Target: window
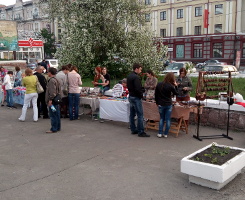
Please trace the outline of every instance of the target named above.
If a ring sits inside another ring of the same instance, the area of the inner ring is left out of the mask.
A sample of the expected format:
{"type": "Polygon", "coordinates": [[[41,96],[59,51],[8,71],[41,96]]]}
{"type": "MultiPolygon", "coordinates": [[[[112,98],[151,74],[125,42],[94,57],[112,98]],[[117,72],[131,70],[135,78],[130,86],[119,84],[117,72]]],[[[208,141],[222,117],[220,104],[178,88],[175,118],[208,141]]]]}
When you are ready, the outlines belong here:
{"type": "Polygon", "coordinates": [[[166,0],[160,0],[160,3],[166,3],[166,0]]]}
{"type": "Polygon", "coordinates": [[[177,12],[177,19],[182,18],[183,18],[183,9],[178,9],[177,12]]]}
{"type": "Polygon", "coordinates": [[[166,29],[160,29],[160,37],[166,37],[166,29]]]}
{"type": "Polygon", "coordinates": [[[245,58],[245,43],[243,43],[242,54],[242,58],[245,58]]]}
{"type": "Polygon", "coordinates": [[[177,27],[176,34],[176,36],[183,36],[183,27],[177,27]]]}
{"type": "Polygon", "coordinates": [[[202,16],[202,7],[195,7],[195,16],[197,17],[198,16],[202,16]]]}
{"type": "Polygon", "coordinates": [[[215,15],[219,14],[223,14],[223,4],[218,4],[220,5],[215,5],[215,15]]]}
{"type": "Polygon", "coordinates": [[[194,34],[197,35],[201,35],[201,26],[195,26],[194,34]]]}
{"type": "Polygon", "coordinates": [[[219,58],[223,57],[223,48],[222,43],[214,43],[213,46],[213,57],[215,58],[219,58]]]}
{"type": "Polygon", "coordinates": [[[146,22],[150,22],[150,14],[148,13],[149,14],[145,14],[145,20],[146,22]]]}
{"type": "Polygon", "coordinates": [[[194,48],[192,49],[194,49],[194,53],[193,57],[196,58],[202,58],[202,44],[194,44],[194,48]]]}
{"type": "Polygon", "coordinates": [[[222,33],[222,24],[215,24],[215,26],[214,30],[215,28],[214,33],[222,33]]]}
{"type": "Polygon", "coordinates": [[[149,0],[145,0],[145,5],[150,5],[151,3],[151,1],[149,0]]]}
{"type": "Polygon", "coordinates": [[[176,58],[184,58],[184,45],[176,45],[176,58]]]}
{"type": "Polygon", "coordinates": [[[166,11],[162,11],[164,12],[160,12],[160,20],[163,21],[161,20],[166,20],[166,11]]]}

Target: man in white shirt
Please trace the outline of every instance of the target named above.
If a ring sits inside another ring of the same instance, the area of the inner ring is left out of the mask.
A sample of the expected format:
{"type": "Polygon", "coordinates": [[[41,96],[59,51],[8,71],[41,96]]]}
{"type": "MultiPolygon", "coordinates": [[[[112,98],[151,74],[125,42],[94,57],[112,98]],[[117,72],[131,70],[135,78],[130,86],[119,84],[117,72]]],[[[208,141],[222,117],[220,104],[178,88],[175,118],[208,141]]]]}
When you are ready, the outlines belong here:
{"type": "Polygon", "coordinates": [[[3,85],[5,85],[6,92],[7,94],[6,99],[7,103],[7,107],[11,109],[13,108],[17,108],[14,106],[13,105],[13,82],[11,82],[11,78],[13,77],[13,71],[8,71],[5,77],[4,76],[4,80],[3,85]]]}

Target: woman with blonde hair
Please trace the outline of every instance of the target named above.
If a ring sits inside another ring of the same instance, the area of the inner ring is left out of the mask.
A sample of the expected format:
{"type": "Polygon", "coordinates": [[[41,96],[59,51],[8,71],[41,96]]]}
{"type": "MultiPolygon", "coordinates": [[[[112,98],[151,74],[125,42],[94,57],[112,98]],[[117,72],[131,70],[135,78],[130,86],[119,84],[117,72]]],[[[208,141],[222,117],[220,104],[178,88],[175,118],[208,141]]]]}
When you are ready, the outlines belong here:
{"type": "Polygon", "coordinates": [[[156,88],[155,91],[155,100],[157,105],[159,109],[160,118],[159,127],[159,132],[157,135],[160,139],[162,136],[167,137],[170,128],[171,122],[172,102],[172,96],[178,94],[177,91],[177,84],[175,78],[174,73],[171,72],[166,75],[163,82],[158,83],[156,88]],[[166,125],[164,133],[164,136],[163,133],[164,121],[166,121],[166,125]]]}
{"type": "Polygon", "coordinates": [[[33,110],[33,121],[36,122],[38,121],[38,115],[37,100],[38,96],[37,89],[37,77],[35,76],[30,68],[27,68],[25,71],[25,75],[26,75],[22,80],[22,84],[25,88],[26,86],[26,91],[24,99],[24,104],[22,109],[22,113],[20,117],[19,116],[19,121],[25,121],[27,109],[30,102],[32,102],[33,110]]]}

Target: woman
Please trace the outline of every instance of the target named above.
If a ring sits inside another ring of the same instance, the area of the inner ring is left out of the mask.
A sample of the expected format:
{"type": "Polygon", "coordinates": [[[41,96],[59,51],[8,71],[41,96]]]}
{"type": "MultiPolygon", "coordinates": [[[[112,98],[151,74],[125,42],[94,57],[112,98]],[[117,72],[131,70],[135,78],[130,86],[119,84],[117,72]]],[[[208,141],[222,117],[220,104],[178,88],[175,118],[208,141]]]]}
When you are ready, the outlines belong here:
{"type": "Polygon", "coordinates": [[[82,85],[81,77],[78,73],[78,71],[77,67],[73,66],[72,66],[69,73],[68,74],[68,92],[69,110],[69,116],[70,120],[75,120],[79,119],[78,117],[79,109],[79,105],[80,91],[79,86],[82,85]]]}
{"type": "Polygon", "coordinates": [[[107,72],[107,68],[106,67],[102,67],[102,74],[104,77],[103,92],[104,95],[105,91],[109,90],[110,88],[110,76],[107,72]]]}
{"type": "MultiPolygon", "coordinates": [[[[1,65],[0,70],[0,74],[1,84],[4,82],[4,78],[7,73],[7,70],[3,67],[1,65]]],[[[1,106],[4,106],[4,102],[7,94],[5,88],[5,86],[4,85],[0,85],[2,86],[3,93],[2,94],[2,99],[1,106]]]]}
{"type": "Polygon", "coordinates": [[[144,96],[148,99],[150,98],[154,98],[154,92],[158,81],[154,74],[152,70],[150,70],[150,69],[146,71],[147,78],[144,85],[145,90],[145,94],[144,96]]]}
{"type": "Polygon", "coordinates": [[[37,100],[38,96],[37,89],[37,77],[33,75],[32,69],[28,68],[25,71],[25,75],[26,75],[22,80],[22,84],[25,88],[26,86],[26,91],[24,99],[24,104],[22,109],[22,113],[20,117],[19,116],[19,121],[25,121],[27,109],[30,102],[31,101],[32,101],[33,111],[33,118],[34,122],[37,122],[38,120],[38,115],[37,100]]]}
{"type": "Polygon", "coordinates": [[[178,95],[176,97],[176,101],[189,101],[190,99],[190,95],[189,93],[192,89],[192,82],[190,78],[186,76],[187,72],[188,71],[184,68],[182,68],[179,70],[179,74],[180,74],[178,78],[177,77],[178,91],[178,95]]]}
{"type": "Polygon", "coordinates": [[[22,76],[22,72],[20,71],[20,67],[16,66],[15,69],[16,70],[14,83],[14,87],[21,86],[22,76]]]}
{"type": "Polygon", "coordinates": [[[170,128],[171,122],[172,102],[172,95],[177,95],[177,82],[176,84],[174,73],[171,72],[166,75],[163,82],[158,83],[156,88],[155,91],[155,96],[156,104],[158,105],[160,117],[159,128],[159,132],[157,135],[160,139],[162,136],[167,137],[170,128]],[[166,121],[166,125],[165,130],[163,135],[163,133],[164,121],[166,121]]]}
{"type": "Polygon", "coordinates": [[[98,65],[95,69],[95,72],[94,81],[92,81],[92,82],[94,86],[95,87],[99,87],[101,92],[103,89],[103,85],[105,82],[104,77],[101,73],[102,70],[101,69],[98,65]]]}

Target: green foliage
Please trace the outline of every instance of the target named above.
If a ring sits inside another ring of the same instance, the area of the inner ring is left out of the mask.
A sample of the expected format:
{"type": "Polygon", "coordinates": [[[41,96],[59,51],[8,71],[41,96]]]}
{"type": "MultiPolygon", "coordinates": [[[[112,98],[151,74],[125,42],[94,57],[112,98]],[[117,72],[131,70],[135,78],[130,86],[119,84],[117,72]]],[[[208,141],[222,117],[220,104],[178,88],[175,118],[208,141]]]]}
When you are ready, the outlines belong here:
{"type": "Polygon", "coordinates": [[[110,68],[110,74],[115,77],[129,72],[133,63],[137,62],[143,64],[144,67],[154,69],[154,71],[158,71],[161,66],[160,60],[166,51],[161,45],[157,47],[153,43],[153,35],[144,26],[144,14],[141,10],[145,7],[138,3],[138,0],[99,0],[79,0],[75,1],[59,0],[49,0],[49,16],[53,19],[58,19],[59,22],[64,30],[61,41],[63,47],[57,50],[56,56],[61,64],[65,64],[70,63],[78,66],[80,72],[86,76],[91,75],[92,70],[96,65],[107,66],[110,68]],[[115,57],[123,58],[123,62],[118,63],[115,59],[115,57]]]}
{"type": "Polygon", "coordinates": [[[54,34],[49,32],[48,30],[44,28],[44,29],[41,30],[40,34],[43,38],[45,42],[44,45],[45,58],[46,57],[54,57],[52,56],[56,53],[55,40],[54,34]]]}

